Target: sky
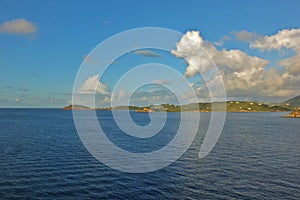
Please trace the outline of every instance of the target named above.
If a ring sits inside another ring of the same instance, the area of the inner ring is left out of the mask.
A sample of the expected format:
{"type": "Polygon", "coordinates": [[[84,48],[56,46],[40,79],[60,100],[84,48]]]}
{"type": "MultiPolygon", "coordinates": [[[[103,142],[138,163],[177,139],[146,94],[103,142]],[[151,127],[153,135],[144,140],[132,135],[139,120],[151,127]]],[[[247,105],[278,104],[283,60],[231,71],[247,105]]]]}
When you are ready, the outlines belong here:
{"type": "MultiPolygon", "coordinates": [[[[0,107],[62,107],[72,102],[72,94],[74,82],[79,69],[83,64],[92,63],[97,66],[97,58],[94,62],[89,54],[98,44],[117,34],[134,28],[157,27],[171,29],[182,33],[182,37],[174,42],[174,47],[168,52],[155,49],[142,49],[133,51],[121,56],[115,61],[111,65],[101,77],[97,74],[91,74],[81,84],[78,91],[83,95],[89,95],[90,91],[95,89],[97,106],[108,106],[113,96],[117,99],[119,104],[127,103],[121,100],[129,96],[132,104],[143,105],[161,103],[176,103],[177,99],[169,88],[175,88],[182,90],[182,80],[176,75],[163,78],[153,75],[153,80],[151,84],[138,87],[132,96],[128,93],[131,89],[127,83],[113,94],[114,88],[120,78],[135,66],[148,63],[159,63],[170,66],[181,74],[195,92],[200,100],[207,101],[210,97],[207,89],[208,85],[214,87],[218,79],[223,81],[228,99],[259,101],[271,101],[278,102],[300,94],[300,14],[299,10],[300,2],[296,0],[276,1],[232,1],[169,1],[147,0],[132,1],[74,1],[60,0],[46,1],[30,0],[26,1],[2,0],[0,4],[0,107]],[[204,84],[199,72],[210,76],[213,72],[211,65],[206,62],[199,51],[203,47],[220,71],[204,84]]],[[[191,101],[189,94],[183,91],[182,96],[186,104],[191,101]]],[[[169,72],[160,72],[165,77],[169,72]]]]}

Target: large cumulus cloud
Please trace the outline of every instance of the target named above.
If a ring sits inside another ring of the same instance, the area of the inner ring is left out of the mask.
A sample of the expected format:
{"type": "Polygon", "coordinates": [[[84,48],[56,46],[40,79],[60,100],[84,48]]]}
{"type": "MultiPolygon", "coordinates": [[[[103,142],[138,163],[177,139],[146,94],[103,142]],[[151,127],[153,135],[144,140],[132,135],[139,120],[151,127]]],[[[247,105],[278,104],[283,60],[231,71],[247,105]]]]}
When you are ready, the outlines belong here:
{"type": "MultiPolygon", "coordinates": [[[[236,33],[240,39],[250,42],[250,48],[258,48],[264,51],[275,50],[279,50],[283,48],[292,49],[296,54],[289,58],[280,61],[279,65],[283,66],[285,70],[279,70],[276,68],[268,66],[270,62],[267,60],[256,56],[252,56],[240,50],[236,49],[227,50],[227,49],[218,50],[213,44],[203,39],[198,31],[188,31],[177,44],[176,49],[171,52],[176,56],[184,59],[188,64],[186,69],[185,76],[194,76],[198,73],[203,74],[208,73],[213,67],[209,59],[211,58],[219,70],[225,84],[228,96],[242,96],[246,97],[253,96],[292,96],[300,92],[297,86],[300,79],[300,58],[299,54],[300,44],[300,29],[293,29],[291,30],[283,30],[272,36],[258,36],[257,34],[248,32],[236,33]]],[[[204,90],[205,86],[203,85],[195,89],[199,92],[200,96],[205,94],[204,90]]],[[[207,85],[212,84],[215,79],[212,79],[207,85]]]]}

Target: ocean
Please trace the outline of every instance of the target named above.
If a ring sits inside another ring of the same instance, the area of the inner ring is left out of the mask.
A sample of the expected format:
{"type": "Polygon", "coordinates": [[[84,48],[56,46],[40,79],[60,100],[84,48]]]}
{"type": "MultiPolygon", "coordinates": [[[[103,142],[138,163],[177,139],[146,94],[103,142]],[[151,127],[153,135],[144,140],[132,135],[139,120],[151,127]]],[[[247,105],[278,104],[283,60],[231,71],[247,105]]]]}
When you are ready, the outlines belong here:
{"type": "MultiPolygon", "coordinates": [[[[179,159],[168,166],[157,171],[142,173],[127,173],[110,168],[96,159],[90,154],[82,143],[74,125],[72,111],[66,111],[58,109],[0,109],[0,199],[273,199],[300,199],[300,119],[283,118],[284,113],[227,113],[224,129],[214,149],[205,157],[199,160],[198,153],[210,119],[210,113],[201,113],[200,127],[194,141],[190,147],[179,159]]],[[[163,129],[158,135],[145,139],[137,139],[122,133],[114,121],[111,111],[97,111],[97,116],[100,124],[110,140],[121,148],[134,152],[150,152],[161,148],[174,138],[180,119],[179,113],[168,113],[167,121],[163,129]]],[[[138,124],[143,126],[149,123],[148,113],[139,113],[131,112],[131,116],[138,124]]]]}

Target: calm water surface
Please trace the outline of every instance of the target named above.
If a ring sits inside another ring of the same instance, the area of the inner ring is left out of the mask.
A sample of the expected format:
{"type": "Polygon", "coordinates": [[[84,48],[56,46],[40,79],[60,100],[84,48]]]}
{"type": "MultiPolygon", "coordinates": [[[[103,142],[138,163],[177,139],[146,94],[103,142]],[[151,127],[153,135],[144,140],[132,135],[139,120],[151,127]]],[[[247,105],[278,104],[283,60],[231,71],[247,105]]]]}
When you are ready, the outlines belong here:
{"type": "MultiPolygon", "coordinates": [[[[142,174],[132,174],[116,171],[104,165],[92,157],[81,143],[73,122],[72,112],[55,109],[0,109],[0,199],[135,199],[300,199],[300,120],[282,118],[283,113],[228,113],[223,132],[217,144],[211,153],[203,159],[198,159],[198,153],[209,121],[210,113],[201,114],[200,128],[194,142],[190,148],[179,160],[167,167],[158,171],[142,174]]],[[[180,118],[179,113],[169,113],[166,125],[161,133],[149,139],[134,139],[125,135],[117,128],[109,111],[100,111],[96,113],[103,127],[111,141],[122,148],[135,152],[149,152],[160,148],[168,143],[174,137],[180,118]]],[[[150,120],[146,113],[132,113],[132,117],[139,125],[146,125],[150,120]]]]}

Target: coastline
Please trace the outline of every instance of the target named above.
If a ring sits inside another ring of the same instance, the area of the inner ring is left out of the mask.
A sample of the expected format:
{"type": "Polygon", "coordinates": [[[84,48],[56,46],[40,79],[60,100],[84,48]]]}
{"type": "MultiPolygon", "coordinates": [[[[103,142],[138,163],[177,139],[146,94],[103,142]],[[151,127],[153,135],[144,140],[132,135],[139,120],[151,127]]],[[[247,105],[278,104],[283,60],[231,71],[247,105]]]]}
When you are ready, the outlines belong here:
{"type": "Polygon", "coordinates": [[[277,104],[274,103],[270,104],[266,104],[255,102],[253,102],[227,101],[229,102],[200,103],[193,103],[182,105],[164,104],[144,106],[122,106],[99,108],[90,108],[86,106],[80,105],[69,105],[64,107],[63,110],[129,110],[134,111],[139,113],[162,112],[199,112],[203,113],[214,112],[231,112],[244,113],[267,112],[290,112],[295,110],[289,105],[277,104]]]}

